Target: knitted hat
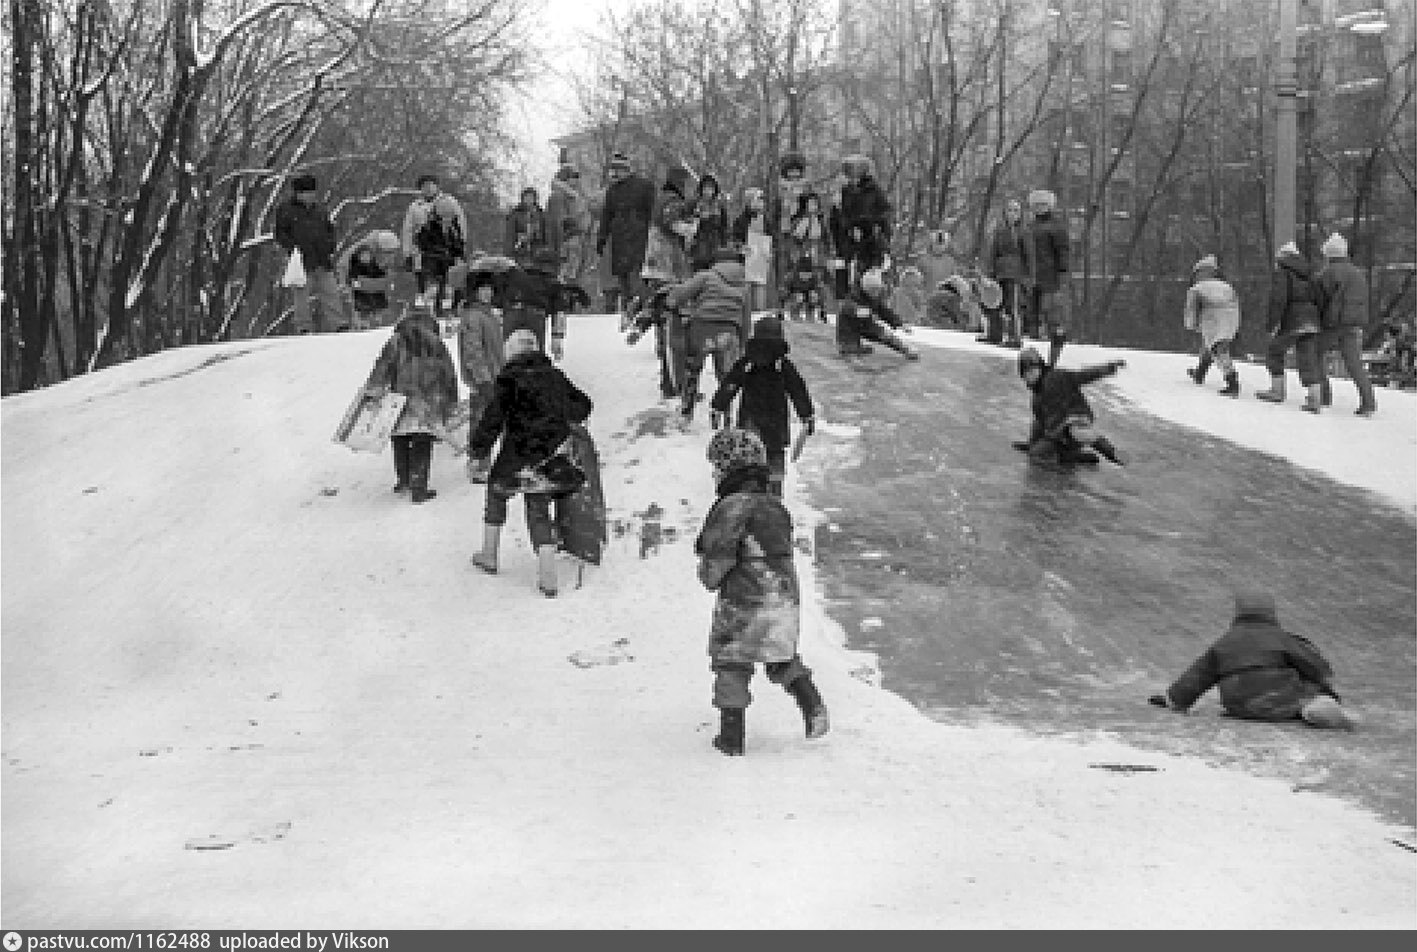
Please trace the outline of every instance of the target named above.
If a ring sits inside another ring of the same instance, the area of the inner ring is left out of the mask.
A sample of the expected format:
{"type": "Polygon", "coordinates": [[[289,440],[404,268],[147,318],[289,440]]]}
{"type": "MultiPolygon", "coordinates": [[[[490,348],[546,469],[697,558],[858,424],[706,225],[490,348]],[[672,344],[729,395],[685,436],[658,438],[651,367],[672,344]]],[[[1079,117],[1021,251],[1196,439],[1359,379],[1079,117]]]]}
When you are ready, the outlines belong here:
{"type": "Polygon", "coordinates": [[[753,339],[785,340],[782,319],[778,317],[769,315],[759,319],[753,327],[753,339]]]}
{"type": "Polygon", "coordinates": [[[510,360],[524,354],[536,352],[540,349],[537,339],[533,331],[525,328],[520,328],[512,332],[507,338],[504,345],[505,359],[510,360]]]}
{"type": "Polygon", "coordinates": [[[1321,247],[1321,253],[1324,257],[1333,259],[1344,258],[1348,257],[1348,245],[1346,239],[1340,234],[1336,232],[1328,237],[1321,247]]]}
{"type": "Polygon", "coordinates": [[[1273,596],[1265,592],[1256,590],[1246,590],[1235,593],[1235,617],[1250,616],[1259,616],[1273,619],[1277,617],[1277,608],[1273,596]]]}
{"type": "Polygon", "coordinates": [[[291,184],[292,190],[296,192],[309,191],[313,191],[317,190],[318,184],[316,176],[308,174],[302,174],[291,178],[291,184]]]}
{"type": "Polygon", "coordinates": [[[1216,258],[1212,253],[1205,256],[1195,263],[1191,270],[1193,275],[1198,271],[1202,269],[1208,269],[1219,272],[1219,266],[1216,258]]]}
{"type": "Polygon", "coordinates": [[[750,430],[726,428],[715,432],[707,447],[706,456],[712,467],[715,483],[721,483],[728,475],[737,470],[749,467],[767,467],[767,457],[765,448],[760,437],[750,430]]]}
{"type": "Polygon", "coordinates": [[[1287,255],[1300,256],[1300,252],[1297,244],[1293,241],[1289,241],[1282,245],[1278,250],[1277,255],[1282,256],[1287,255]]]}

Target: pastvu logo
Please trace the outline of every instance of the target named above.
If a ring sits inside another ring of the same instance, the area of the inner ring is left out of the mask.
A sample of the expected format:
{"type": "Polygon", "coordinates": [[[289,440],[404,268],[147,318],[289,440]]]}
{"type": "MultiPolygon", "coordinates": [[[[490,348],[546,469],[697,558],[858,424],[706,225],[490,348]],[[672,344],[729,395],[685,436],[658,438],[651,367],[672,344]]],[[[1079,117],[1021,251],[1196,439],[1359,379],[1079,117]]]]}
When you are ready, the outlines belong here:
{"type": "Polygon", "coordinates": [[[6,952],[16,952],[22,947],[22,937],[17,933],[12,931],[5,933],[3,940],[3,945],[6,952]]]}

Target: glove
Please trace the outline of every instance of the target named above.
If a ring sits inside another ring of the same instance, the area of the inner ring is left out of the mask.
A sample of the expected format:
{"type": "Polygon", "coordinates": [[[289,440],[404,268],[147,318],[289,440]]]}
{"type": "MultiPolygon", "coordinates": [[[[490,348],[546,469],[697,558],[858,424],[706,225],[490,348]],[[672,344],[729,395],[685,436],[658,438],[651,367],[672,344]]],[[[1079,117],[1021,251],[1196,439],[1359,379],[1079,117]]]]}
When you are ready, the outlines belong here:
{"type": "Polygon", "coordinates": [[[1119,359],[1111,361],[1111,366],[1116,370],[1123,369],[1126,365],[1125,360],[1119,359]]]}
{"type": "Polygon", "coordinates": [[[552,359],[558,361],[562,359],[564,355],[564,346],[561,339],[553,336],[550,345],[550,355],[552,359]]]}
{"type": "Polygon", "coordinates": [[[626,337],[626,341],[627,345],[632,346],[636,344],[642,336],[640,330],[636,329],[629,332],[626,337]]]}
{"type": "Polygon", "coordinates": [[[1017,450],[1027,452],[1031,447],[1031,443],[1028,441],[1012,441],[1011,446],[1017,450]]]}
{"type": "Polygon", "coordinates": [[[1149,697],[1148,701],[1151,705],[1163,708],[1170,708],[1171,705],[1167,696],[1163,694],[1154,694],[1149,697]]]}
{"type": "Polygon", "coordinates": [[[810,436],[814,434],[815,430],[815,421],[814,417],[807,417],[803,422],[803,426],[806,434],[810,436]]]}

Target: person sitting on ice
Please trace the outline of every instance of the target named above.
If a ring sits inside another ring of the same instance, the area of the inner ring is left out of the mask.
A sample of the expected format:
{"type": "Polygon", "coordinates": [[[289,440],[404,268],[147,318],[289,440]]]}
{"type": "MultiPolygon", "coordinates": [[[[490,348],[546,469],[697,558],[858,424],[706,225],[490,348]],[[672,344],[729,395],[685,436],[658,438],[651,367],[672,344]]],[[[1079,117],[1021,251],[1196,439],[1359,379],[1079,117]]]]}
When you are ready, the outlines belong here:
{"type": "Polygon", "coordinates": [[[1303,720],[1306,724],[1321,728],[1354,729],[1359,721],[1343,704],[1333,685],[1333,669],[1312,642],[1279,626],[1275,599],[1265,592],[1243,591],[1236,595],[1234,620],[1224,635],[1216,641],[1164,692],[1149,697],[1150,704],[1184,713],[1212,687],[1217,687],[1227,716],[1266,721],[1303,720]]]}
{"type": "Polygon", "coordinates": [[[1028,440],[1014,443],[1015,448],[1027,452],[1032,462],[1069,468],[1081,463],[1096,463],[1099,458],[1088,447],[1119,466],[1125,463],[1120,451],[1106,438],[1093,432],[1094,416],[1081,387],[1111,374],[1125,366],[1125,361],[1115,360],[1102,365],[1073,370],[1049,366],[1034,347],[1024,347],[1018,357],[1019,374],[1033,393],[1031,404],[1033,420],[1028,440]]]}
{"type": "Polygon", "coordinates": [[[745,745],[745,710],[752,700],[748,687],[758,662],[764,664],[769,681],[781,685],[798,702],[808,739],[820,738],[830,730],[827,709],[798,653],[801,599],[794,558],[792,517],[782,502],[767,491],[769,475],[765,448],[757,434],[740,428],[716,431],[706,447],[718,497],[705,519],[694,549],[699,558],[698,577],[706,589],[717,593],[708,647],[714,679],[712,702],[720,711],[720,730],[711,743],[727,756],[742,756],[745,745]]]}
{"type": "Polygon", "coordinates": [[[765,445],[769,470],[769,492],[780,498],[783,493],[787,447],[790,441],[789,402],[809,436],[814,430],[814,410],[807,386],[799,371],[787,355],[790,348],[784,337],[782,318],[766,315],[757,322],[751,339],[747,342],[744,356],[735,361],[710,401],[714,429],[718,429],[722,418],[727,414],[735,398],[740,396],[737,426],[757,432],[765,445]]]}
{"type": "Polygon", "coordinates": [[[846,299],[842,302],[838,313],[837,334],[839,353],[845,356],[871,353],[872,348],[862,343],[863,339],[882,343],[912,360],[919,360],[919,354],[904,342],[895,332],[905,324],[885,302],[886,289],[883,276],[879,268],[872,268],[864,272],[855,283],[846,299]]]}

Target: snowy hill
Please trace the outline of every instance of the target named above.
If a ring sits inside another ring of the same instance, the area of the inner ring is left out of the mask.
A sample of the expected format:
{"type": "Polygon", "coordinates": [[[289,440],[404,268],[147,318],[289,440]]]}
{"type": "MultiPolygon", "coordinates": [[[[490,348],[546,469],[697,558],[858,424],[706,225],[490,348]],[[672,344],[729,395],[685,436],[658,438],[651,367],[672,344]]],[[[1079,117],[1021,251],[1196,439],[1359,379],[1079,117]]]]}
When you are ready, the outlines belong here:
{"type": "MultiPolygon", "coordinates": [[[[555,601],[539,597],[519,503],[511,509],[500,576],[474,570],[483,496],[445,445],[435,449],[432,502],[416,508],[393,494],[390,455],[352,454],[329,435],[389,332],[231,343],[167,352],[0,403],[3,764],[0,918],[7,928],[495,928],[1414,927],[1417,917],[1417,865],[1391,841],[1412,836],[1351,805],[1269,780],[1099,739],[1084,744],[1000,727],[939,725],[879,686],[874,657],[848,649],[819,598],[805,608],[803,650],[832,712],[832,733],[808,743],[791,700],[759,674],[748,716],[748,757],[730,761],[713,752],[706,639],[712,597],[696,583],[691,540],[712,499],[703,421],[682,435],[654,399],[653,345],[626,348],[610,316],[573,318],[565,369],[597,402],[593,419],[614,530],[605,563],[555,601]],[[640,531],[652,503],[669,529],[656,548],[640,531]],[[1120,762],[1156,766],[1146,774],[1095,768],[1120,762]]],[[[1318,418],[1253,400],[1264,370],[1242,366],[1242,400],[1175,386],[1184,357],[1132,352],[1113,392],[1137,408],[1276,454],[1374,493],[1400,522],[1417,515],[1417,399],[1383,389],[1377,418],[1357,420],[1351,385],[1335,382],[1336,408],[1318,418]]],[[[804,590],[812,592],[812,512],[800,485],[790,500],[798,523],[804,590]]],[[[919,330],[916,341],[1006,357],[959,334],[919,330]]],[[[851,430],[825,419],[820,452],[848,447],[851,430]]],[[[1076,346],[1064,359],[1082,363],[1114,352],[1076,346]]]]}

